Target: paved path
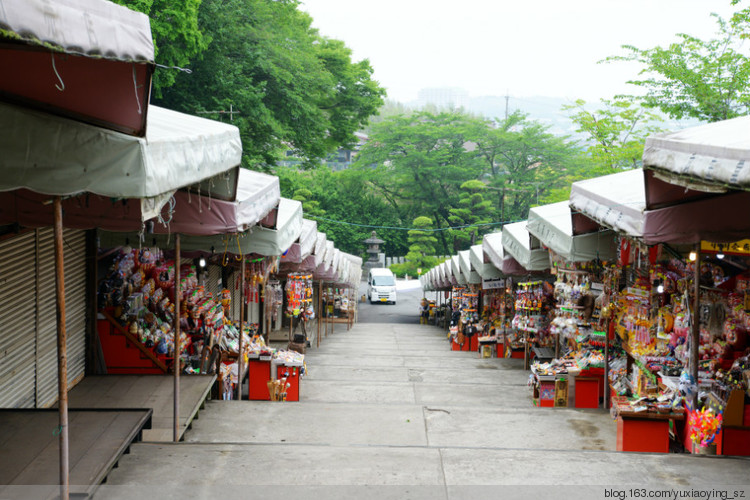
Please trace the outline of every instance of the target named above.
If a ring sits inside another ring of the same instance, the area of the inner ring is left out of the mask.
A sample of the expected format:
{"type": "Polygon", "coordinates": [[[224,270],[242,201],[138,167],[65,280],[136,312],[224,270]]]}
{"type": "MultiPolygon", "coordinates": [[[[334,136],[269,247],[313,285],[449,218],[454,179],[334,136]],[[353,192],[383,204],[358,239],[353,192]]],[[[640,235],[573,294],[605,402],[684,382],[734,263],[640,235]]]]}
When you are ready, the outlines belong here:
{"type": "MultiPolygon", "coordinates": [[[[686,488],[700,492],[733,484],[750,484],[750,463],[748,459],[616,452],[615,424],[606,411],[533,407],[526,384],[528,376],[517,360],[481,359],[475,353],[450,351],[444,333],[436,327],[413,324],[360,323],[348,332],[342,326],[307,356],[309,375],[302,380],[300,403],[233,402],[211,401],[185,437],[186,442],[177,444],[149,443],[135,444],[100,491],[101,498],[150,498],[156,491],[165,498],[218,498],[237,493],[243,498],[295,497],[304,498],[614,498],[630,488],[686,488]]],[[[750,498],[750,485],[744,495],[750,498]]]]}

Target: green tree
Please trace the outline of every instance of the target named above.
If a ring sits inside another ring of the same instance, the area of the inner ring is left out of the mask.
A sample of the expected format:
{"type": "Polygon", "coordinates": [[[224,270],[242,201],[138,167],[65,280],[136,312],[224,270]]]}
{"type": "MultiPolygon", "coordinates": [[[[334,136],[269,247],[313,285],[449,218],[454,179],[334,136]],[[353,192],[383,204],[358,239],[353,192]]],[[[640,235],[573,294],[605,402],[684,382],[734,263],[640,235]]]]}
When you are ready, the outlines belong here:
{"type": "Polygon", "coordinates": [[[648,110],[632,99],[620,97],[612,100],[602,99],[600,109],[593,111],[586,110],[586,102],[579,99],[574,104],[563,107],[577,127],[577,132],[585,134],[588,153],[592,159],[594,168],[588,172],[592,176],[609,174],[619,170],[640,167],[646,136],[663,131],[656,125],[663,121],[660,116],[648,110]]]}
{"type": "Polygon", "coordinates": [[[430,230],[433,226],[433,222],[429,217],[423,216],[415,218],[412,223],[413,229],[408,231],[409,251],[406,256],[406,262],[402,264],[395,264],[390,267],[393,272],[399,276],[407,274],[412,277],[417,277],[421,268],[422,273],[436,265],[439,261],[435,255],[435,245],[439,242],[430,230]]]}
{"type": "Polygon", "coordinates": [[[750,109],[750,60],[746,54],[747,50],[742,44],[750,31],[750,9],[743,9],[727,20],[713,13],[719,28],[714,38],[705,40],[683,33],[676,34],[678,40],[665,48],[660,46],[648,49],[640,49],[631,45],[624,45],[625,55],[609,57],[604,61],[633,61],[643,64],[643,69],[638,73],[644,77],[627,82],[647,90],[642,102],[647,106],[660,109],[674,119],[691,118],[712,122],[747,114],[750,109]]]}
{"type": "Polygon", "coordinates": [[[465,250],[476,243],[477,236],[489,230],[491,226],[480,227],[476,225],[488,224],[494,220],[495,212],[491,201],[485,200],[483,194],[486,190],[486,185],[479,180],[475,179],[464,182],[460,187],[461,191],[458,206],[450,209],[449,221],[455,229],[450,230],[453,237],[453,251],[465,250]],[[474,227],[460,228],[463,226],[476,226],[474,227]]]}
{"type": "Polygon", "coordinates": [[[210,37],[205,35],[198,27],[198,12],[202,0],[112,0],[116,3],[127,7],[133,10],[147,14],[150,19],[151,29],[154,40],[156,62],[169,68],[158,68],[153,76],[152,88],[154,97],[158,99],[162,97],[164,89],[172,86],[175,82],[178,70],[170,67],[188,68],[194,60],[208,45],[210,37]]]}
{"type": "MultiPolygon", "coordinates": [[[[408,116],[396,115],[372,126],[368,143],[360,150],[353,168],[363,173],[372,188],[389,203],[398,215],[403,225],[420,215],[428,214],[439,228],[449,227],[450,209],[457,205],[461,186],[465,181],[479,178],[483,167],[469,144],[471,132],[476,126],[477,120],[458,112],[442,112],[438,114],[418,112],[408,116]]],[[[441,231],[439,237],[439,248],[442,253],[448,253],[450,246],[449,241],[441,231]]]]}
{"type": "Polygon", "coordinates": [[[232,121],[240,130],[243,147],[243,166],[266,170],[278,160],[281,153],[291,148],[311,166],[338,147],[354,142],[353,133],[363,127],[382,103],[384,91],[372,78],[372,69],[368,61],[352,62],[350,51],[342,42],[322,37],[311,25],[312,21],[309,15],[299,10],[299,0],[203,0],[198,11],[198,25],[211,42],[192,65],[192,74],[179,73],[173,86],[163,91],[159,104],[190,113],[206,113],[208,117],[220,118],[209,112],[235,110],[232,121]]]}
{"type": "Polygon", "coordinates": [[[547,127],[535,121],[528,119],[527,115],[517,111],[502,120],[498,120],[495,126],[474,129],[473,140],[476,144],[476,151],[483,162],[483,170],[488,180],[488,188],[497,194],[496,208],[501,222],[526,219],[529,207],[542,203],[548,194],[569,184],[571,178],[577,178],[586,166],[586,162],[578,145],[566,137],[560,137],[549,133],[547,127]]]}

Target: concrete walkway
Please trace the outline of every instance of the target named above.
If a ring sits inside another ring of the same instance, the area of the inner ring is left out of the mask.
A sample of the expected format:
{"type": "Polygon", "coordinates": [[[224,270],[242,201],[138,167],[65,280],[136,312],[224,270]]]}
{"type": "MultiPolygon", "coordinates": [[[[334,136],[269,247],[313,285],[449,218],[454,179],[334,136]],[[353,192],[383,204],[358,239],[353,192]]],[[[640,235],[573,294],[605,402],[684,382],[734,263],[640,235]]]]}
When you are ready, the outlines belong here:
{"type": "MultiPolygon", "coordinates": [[[[271,496],[310,498],[596,498],[619,497],[619,492],[632,488],[686,488],[695,490],[726,489],[727,485],[750,485],[750,460],[739,458],[627,453],[616,453],[616,426],[607,411],[533,407],[527,387],[528,372],[523,371],[518,360],[480,359],[476,353],[450,351],[444,332],[433,326],[360,323],[347,332],[343,324],[307,357],[309,375],[301,383],[301,403],[210,401],[181,444],[143,443],[132,446],[131,454],[124,457],[96,498],[132,498],[140,494],[150,499],[156,491],[165,498],[215,498],[228,494],[241,494],[241,498],[267,498],[271,496]]],[[[746,486],[745,497],[750,497],[750,486],[746,486]]]]}

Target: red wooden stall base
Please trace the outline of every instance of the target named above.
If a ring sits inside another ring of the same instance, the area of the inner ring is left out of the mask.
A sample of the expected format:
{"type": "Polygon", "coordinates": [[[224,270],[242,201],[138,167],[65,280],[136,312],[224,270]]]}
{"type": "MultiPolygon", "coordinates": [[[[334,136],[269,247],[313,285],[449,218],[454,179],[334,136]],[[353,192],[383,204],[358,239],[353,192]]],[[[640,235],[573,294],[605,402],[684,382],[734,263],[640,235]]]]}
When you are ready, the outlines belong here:
{"type": "Polygon", "coordinates": [[[669,420],[650,420],[634,418],[629,418],[617,417],[617,451],[644,452],[650,452],[669,453],[669,420]]]}

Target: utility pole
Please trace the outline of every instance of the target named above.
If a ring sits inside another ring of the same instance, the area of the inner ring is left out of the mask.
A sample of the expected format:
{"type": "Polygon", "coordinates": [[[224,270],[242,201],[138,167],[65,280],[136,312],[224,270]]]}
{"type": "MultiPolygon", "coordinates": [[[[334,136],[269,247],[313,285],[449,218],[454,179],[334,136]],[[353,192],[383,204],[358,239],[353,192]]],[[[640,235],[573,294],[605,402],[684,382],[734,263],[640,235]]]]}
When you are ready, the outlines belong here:
{"type": "Polygon", "coordinates": [[[506,89],[505,102],[505,118],[506,122],[507,122],[509,114],[509,93],[506,89]]]}
{"type": "MultiPolygon", "coordinates": [[[[204,111],[199,111],[196,113],[201,114],[221,114],[219,115],[228,114],[230,117],[230,121],[233,121],[233,118],[234,114],[238,114],[241,112],[239,111],[234,111],[233,109],[233,105],[230,104],[230,110],[228,111],[224,110],[204,111]]],[[[506,109],[506,113],[507,115],[507,111],[506,109]]]]}

